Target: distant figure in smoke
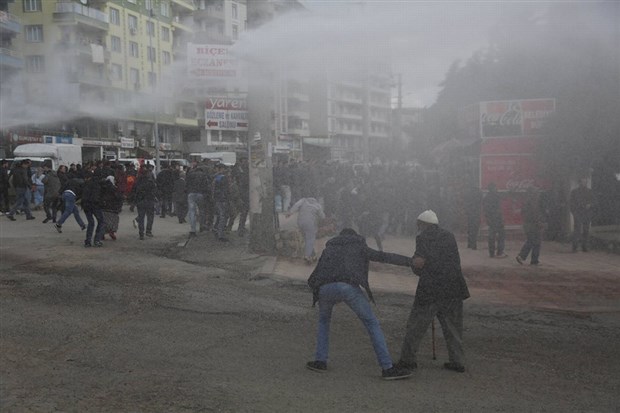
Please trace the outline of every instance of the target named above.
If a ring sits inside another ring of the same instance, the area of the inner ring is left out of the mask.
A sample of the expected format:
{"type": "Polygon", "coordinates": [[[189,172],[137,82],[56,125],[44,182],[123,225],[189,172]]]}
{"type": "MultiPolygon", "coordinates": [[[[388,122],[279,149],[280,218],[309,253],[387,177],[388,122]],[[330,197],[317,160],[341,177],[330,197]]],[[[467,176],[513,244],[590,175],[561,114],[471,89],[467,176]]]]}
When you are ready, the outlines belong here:
{"type": "Polygon", "coordinates": [[[316,255],[314,251],[314,245],[318,231],[320,220],[325,218],[325,214],[321,205],[315,198],[309,197],[307,198],[302,198],[294,204],[286,215],[288,217],[297,212],[298,212],[297,224],[304,236],[305,245],[304,246],[304,261],[308,264],[315,260],[316,255]]]}
{"type": "Polygon", "coordinates": [[[501,208],[501,198],[497,190],[495,183],[489,183],[487,195],[483,198],[483,209],[486,221],[489,227],[488,234],[488,249],[490,258],[504,258],[508,256],[504,253],[505,243],[505,234],[503,216],[501,208]]]}
{"type": "Polygon", "coordinates": [[[573,216],[574,224],[574,230],[572,236],[572,251],[576,253],[580,243],[583,252],[587,252],[588,248],[589,228],[590,228],[593,197],[591,189],[587,187],[587,179],[583,178],[580,181],[579,186],[571,191],[569,203],[570,210],[573,216]]]}
{"type": "Polygon", "coordinates": [[[476,186],[472,186],[465,195],[465,210],[467,221],[467,248],[477,250],[477,240],[479,232],[481,212],[482,196],[481,192],[476,186]]]}
{"type": "Polygon", "coordinates": [[[137,179],[133,187],[133,199],[137,208],[138,216],[136,219],[139,232],[139,239],[144,241],[144,236],[153,237],[152,230],[155,212],[155,205],[158,194],[157,186],[152,173],[147,167],[141,166],[139,170],[137,179]],[[145,217],[146,219],[146,229],[145,226],[145,217]]]}
{"type": "Polygon", "coordinates": [[[528,188],[526,196],[526,200],[522,208],[522,212],[523,228],[526,236],[526,240],[519,253],[516,258],[518,264],[523,264],[531,251],[531,265],[538,265],[541,245],[542,231],[544,226],[543,221],[543,216],[538,192],[533,188],[528,188]]]}

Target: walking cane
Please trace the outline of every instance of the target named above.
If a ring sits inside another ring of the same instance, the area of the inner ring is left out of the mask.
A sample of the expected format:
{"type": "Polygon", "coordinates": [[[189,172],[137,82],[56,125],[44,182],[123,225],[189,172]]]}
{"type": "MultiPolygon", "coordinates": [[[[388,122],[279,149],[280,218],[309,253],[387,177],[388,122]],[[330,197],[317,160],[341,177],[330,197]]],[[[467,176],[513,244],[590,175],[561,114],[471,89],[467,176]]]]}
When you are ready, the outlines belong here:
{"type": "Polygon", "coordinates": [[[434,318],[433,318],[431,326],[432,336],[432,356],[433,360],[436,360],[436,354],[435,335],[435,325],[434,318]]]}

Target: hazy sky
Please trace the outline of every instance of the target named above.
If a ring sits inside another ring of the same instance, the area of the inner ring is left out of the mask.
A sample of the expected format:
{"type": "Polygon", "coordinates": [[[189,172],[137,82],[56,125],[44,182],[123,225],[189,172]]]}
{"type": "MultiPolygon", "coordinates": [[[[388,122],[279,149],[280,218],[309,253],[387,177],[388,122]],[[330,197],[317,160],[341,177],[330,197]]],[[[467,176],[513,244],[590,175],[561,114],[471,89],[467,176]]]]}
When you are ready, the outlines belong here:
{"type": "Polygon", "coordinates": [[[498,21],[499,17],[516,11],[531,10],[532,16],[541,10],[540,2],[530,1],[437,1],[389,0],[359,1],[335,0],[301,0],[313,15],[280,29],[294,33],[304,39],[303,33],[309,37],[300,43],[315,50],[318,56],[327,56],[326,64],[333,64],[340,49],[347,60],[356,54],[378,57],[387,52],[393,73],[402,73],[404,101],[406,106],[428,106],[435,102],[438,87],[451,63],[457,59],[467,59],[475,51],[487,46],[491,27],[498,21]]]}

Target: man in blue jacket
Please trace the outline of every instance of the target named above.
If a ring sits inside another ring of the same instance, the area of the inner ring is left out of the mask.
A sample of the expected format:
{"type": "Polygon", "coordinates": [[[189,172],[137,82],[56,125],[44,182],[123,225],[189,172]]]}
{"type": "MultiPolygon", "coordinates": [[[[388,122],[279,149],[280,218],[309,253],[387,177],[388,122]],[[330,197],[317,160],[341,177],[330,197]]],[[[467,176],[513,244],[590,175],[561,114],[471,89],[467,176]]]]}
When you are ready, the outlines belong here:
{"type": "Polygon", "coordinates": [[[318,300],[319,306],[319,324],[315,360],[307,363],[306,367],[314,371],[323,372],[327,370],[329,332],[332,310],[337,303],[344,302],[349,306],[363,323],[369,333],[375,353],[382,370],[382,377],[387,380],[403,379],[412,375],[408,369],[394,367],[379,323],[371,308],[369,301],[374,302],[368,281],[369,261],[374,261],[403,266],[411,266],[411,258],[396,254],[381,252],[368,247],[364,237],[356,233],[353,229],[345,228],[335,237],[328,241],[315,269],[308,280],[308,284],[313,292],[313,306],[318,300]],[[367,299],[360,287],[364,288],[368,295],[367,299]]]}
{"type": "Polygon", "coordinates": [[[464,373],[464,355],[462,345],[463,317],[463,300],[469,297],[469,292],[462,273],[458,248],[454,235],[448,231],[439,227],[438,219],[434,211],[428,210],[418,216],[417,223],[419,234],[416,238],[416,249],[413,259],[413,269],[419,280],[413,305],[407,324],[406,335],[403,343],[400,362],[396,363],[398,367],[413,369],[417,368],[416,354],[419,348],[421,341],[434,317],[438,317],[448,349],[449,361],[444,364],[444,368],[464,373]]]}

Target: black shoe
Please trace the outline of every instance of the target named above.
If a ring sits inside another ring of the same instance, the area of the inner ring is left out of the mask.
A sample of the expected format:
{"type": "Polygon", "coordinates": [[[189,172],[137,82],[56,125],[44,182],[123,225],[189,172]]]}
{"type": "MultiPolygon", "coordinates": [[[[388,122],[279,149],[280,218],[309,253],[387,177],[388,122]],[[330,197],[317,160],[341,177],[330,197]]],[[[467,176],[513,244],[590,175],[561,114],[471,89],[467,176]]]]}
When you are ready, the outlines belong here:
{"type": "Polygon", "coordinates": [[[16,221],[15,217],[12,215],[7,215],[7,218],[11,220],[12,221],[16,221]]]}
{"type": "Polygon", "coordinates": [[[582,250],[584,252],[588,252],[588,248],[587,247],[583,247],[582,250]]]}
{"type": "Polygon", "coordinates": [[[404,369],[412,371],[417,369],[417,364],[416,362],[410,363],[405,362],[401,360],[394,364],[394,367],[401,369],[404,369]]]}
{"type": "Polygon", "coordinates": [[[149,237],[153,237],[153,233],[149,231],[148,231],[144,234],[149,237]]]}
{"type": "Polygon", "coordinates": [[[87,228],[86,225],[82,225],[81,228],[82,232],[83,231],[87,228]]]}
{"type": "Polygon", "coordinates": [[[394,366],[390,368],[382,371],[382,378],[385,380],[395,380],[404,379],[409,377],[413,374],[410,370],[394,366]]]}
{"type": "Polygon", "coordinates": [[[30,216],[25,219],[27,220],[33,220],[37,219],[33,216],[30,216]]]}
{"type": "Polygon", "coordinates": [[[190,238],[195,237],[196,237],[196,233],[194,232],[189,232],[189,236],[190,238]]]}
{"type": "Polygon", "coordinates": [[[42,222],[43,224],[44,222],[44,224],[49,222],[51,219],[49,218],[45,218],[42,222]]]}
{"type": "Polygon", "coordinates": [[[140,240],[144,240],[145,239],[143,234],[140,234],[139,237],[140,240]]]}
{"type": "Polygon", "coordinates": [[[163,215],[160,215],[160,218],[164,218],[167,216],[163,215]]]}
{"type": "Polygon", "coordinates": [[[325,372],[327,371],[327,367],[326,362],[318,361],[309,361],[311,362],[307,362],[306,367],[307,369],[318,372],[325,372]]]}
{"type": "Polygon", "coordinates": [[[88,248],[92,247],[91,243],[89,241],[85,241],[84,243],[84,247],[87,248],[88,248]]]}
{"type": "Polygon", "coordinates": [[[221,237],[217,239],[219,240],[217,241],[224,242],[229,242],[229,239],[222,237],[221,237]]]}
{"type": "Polygon", "coordinates": [[[94,244],[95,247],[103,247],[103,243],[100,241],[95,241],[94,244]]]}
{"type": "Polygon", "coordinates": [[[540,262],[538,261],[534,262],[532,262],[529,264],[535,266],[540,265],[540,262]]]}
{"type": "Polygon", "coordinates": [[[462,365],[455,362],[448,362],[444,363],[444,368],[450,370],[455,371],[461,373],[465,372],[465,367],[462,365]]]}
{"type": "Polygon", "coordinates": [[[62,226],[56,223],[54,226],[56,230],[60,233],[62,233],[62,226]]]}

